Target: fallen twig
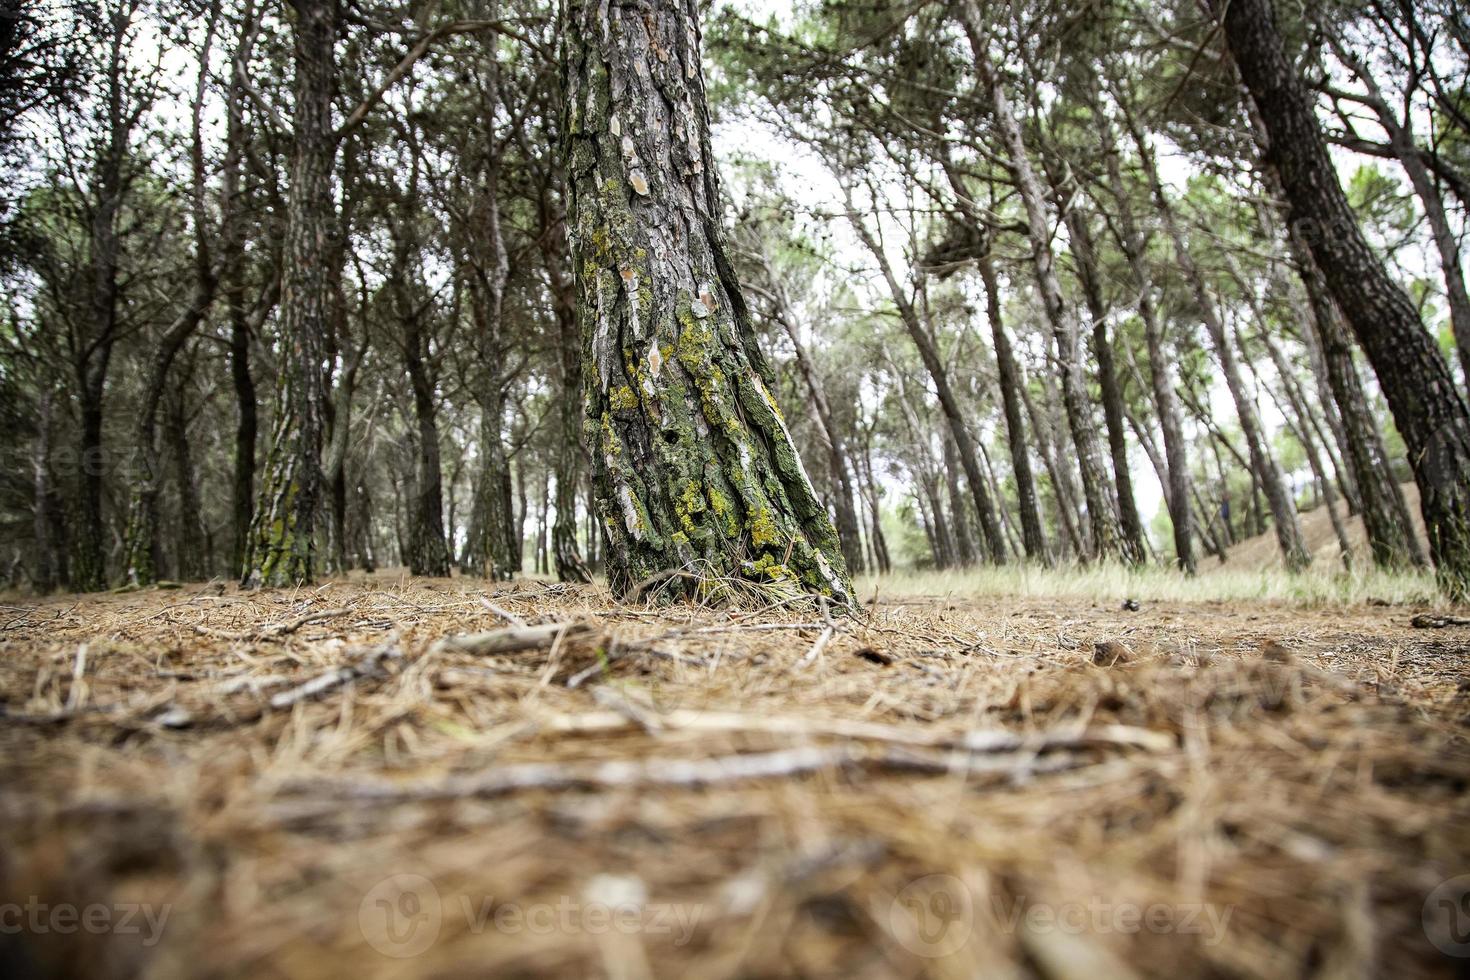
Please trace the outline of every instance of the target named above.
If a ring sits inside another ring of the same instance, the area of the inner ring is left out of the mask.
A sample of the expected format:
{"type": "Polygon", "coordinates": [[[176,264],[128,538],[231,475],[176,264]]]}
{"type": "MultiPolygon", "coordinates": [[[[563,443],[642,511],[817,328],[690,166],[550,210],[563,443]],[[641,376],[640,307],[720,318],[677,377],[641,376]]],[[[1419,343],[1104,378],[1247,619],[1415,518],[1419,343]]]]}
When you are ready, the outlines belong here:
{"type": "Polygon", "coordinates": [[[351,613],[354,610],[347,608],[336,608],[308,613],[291,620],[277,623],[265,624],[252,630],[242,631],[227,631],[199,625],[194,626],[195,633],[218,638],[236,640],[266,639],[279,637],[294,633],[306,626],[351,613]]]}
{"type": "Polygon", "coordinates": [[[291,782],[282,787],[285,794],[380,802],[404,802],[501,796],[525,790],[592,790],[648,786],[690,788],[737,783],[756,779],[794,777],[835,768],[856,767],[879,771],[939,774],[1027,776],[1073,768],[1082,763],[1078,757],[1067,755],[1038,759],[1032,756],[976,758],[966,753],[935,753],[896,748],[874,751],[858,744],[811,746],[698,759],[665,759],[619,760],[589,763],[529,763],[506,766],[483,773],[426,782],[408,783],[383,780],[328,782],[317,779],[291,782]]]}
{"type": "Polygon", "coordinates": [[[435,642],[430,649],[430,653],[454,652],[475,655],[503,654],[550,647],[561,635],[569,638],[592,632],[594,627],[587,622],[570,621],[527,626],[514,626],[486,632],[445,637],[435,642]]]}

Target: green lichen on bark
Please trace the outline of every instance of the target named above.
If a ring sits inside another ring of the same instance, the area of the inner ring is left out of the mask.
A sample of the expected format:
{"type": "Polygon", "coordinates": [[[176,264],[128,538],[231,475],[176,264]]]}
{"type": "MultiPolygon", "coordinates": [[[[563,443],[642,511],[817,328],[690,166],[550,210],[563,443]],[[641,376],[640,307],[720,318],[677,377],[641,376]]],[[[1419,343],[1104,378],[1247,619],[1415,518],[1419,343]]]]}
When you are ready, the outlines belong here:
{"type": "Polygon", "coordinates": [[[655,573],[688,567],[708,574],[705,583],[678,586],[690,597],[706,599],[723,594],[715,580],[739,578],[782,597],[821,594],[847,604],[853,595],[831,522],[812,489],[779,408],[718,228],[721,208],[711,152],[693,5],[664,1],[635,16],[622,7],[570,0],[563,25],[567,74],[566,146],[572,234],[584,362],[585,436],[593,458],[593,484],[603,527],[610,584],[624,594],[655,573]]]}

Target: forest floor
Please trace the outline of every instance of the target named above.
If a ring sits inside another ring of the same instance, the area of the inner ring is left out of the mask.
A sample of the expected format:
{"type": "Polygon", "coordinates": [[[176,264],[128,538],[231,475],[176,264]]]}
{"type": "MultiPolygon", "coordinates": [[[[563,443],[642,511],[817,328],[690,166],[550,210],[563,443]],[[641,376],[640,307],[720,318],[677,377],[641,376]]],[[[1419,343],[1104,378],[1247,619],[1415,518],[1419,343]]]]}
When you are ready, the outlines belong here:
{"type": "Polygon", "coordinates": [[[1415,628],[1416,604],[1174,600],[1140,594],[1137,612],[1106,596],[962,597],[881,590],[856,619],[774,609],[740,611],[620,605],[598,588],[381,577],[296,592],[241,593],[223,586],[16,601],[0,607],[0,976],[309,977],[331,976],[1046,977],[1053,978],[1455,975],[1470,876],[1470,627],[1415,628]]]}

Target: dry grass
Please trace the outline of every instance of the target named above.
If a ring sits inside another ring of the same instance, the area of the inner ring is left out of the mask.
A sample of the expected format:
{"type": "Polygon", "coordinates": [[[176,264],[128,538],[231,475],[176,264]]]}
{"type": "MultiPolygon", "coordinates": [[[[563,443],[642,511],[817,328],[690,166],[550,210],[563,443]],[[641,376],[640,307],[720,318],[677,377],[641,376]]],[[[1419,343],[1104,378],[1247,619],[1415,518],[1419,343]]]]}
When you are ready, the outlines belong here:
{"type": "Polygon", "coordinates": [[[1131,598],[1147,601],[1190,602],[1267,602],[1312,607],[1369,603],[1392,605],[1433,604],[1442,600],[1432,571],[1385,572],[1371,566],[1348,572],[1341,565],[1319,562],[1303,574],[1290,575],[1276,569],[1248,567],[1236,562],[1222,566],[1212,560],[1202,565],[1200,575],[1189,578],[1163,567],[1130,568],[1111,564],[1052,568],[1024,566],[933,572],[901,571],[889,576],[866,576],[858,583],[860,595],[932,595],[971,599],[1027,598],[1119,602],[1131,598]]]}
{"type": "Polygon", "coordinates": [[[526,583],[493,591],[462,580],[335,583],[311,592],[243,594],[220,588],[25,602],[0,609],[0,810],[9,832],[0,859],[0,926],[6,905],[146,906],[139,931],[58,932],[49,920],[0,936],[0,974],[180,977],[573,976],[1119,977],[1449,975],[1419,921],[1425,900],[1440,882],[1470,871],[1467,629],[1412,630],[1413,607],[1326,605],[1337,592],[1249,603],[1177,598],[1156,580],[1095,580],[1076,572],[992,598],[993,580],[907,580],[933,592],[906,596],[890,581],[859,620],[830,622],[818,614],[622,606],[600,591],[526,583]],[[1123,594],[1145,600],[1137,614],[1118,608],[1123,594]]]}

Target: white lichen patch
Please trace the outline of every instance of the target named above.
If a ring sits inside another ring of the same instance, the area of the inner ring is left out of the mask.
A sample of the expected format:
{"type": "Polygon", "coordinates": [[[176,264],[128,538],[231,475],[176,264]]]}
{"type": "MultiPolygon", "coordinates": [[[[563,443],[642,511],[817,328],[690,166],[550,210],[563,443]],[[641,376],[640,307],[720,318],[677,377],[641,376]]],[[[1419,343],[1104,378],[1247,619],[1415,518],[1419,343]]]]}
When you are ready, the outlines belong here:
{"type": "Polygon", "coordinates": [[[623,485],[618,487],[618,497],[622,508],[624,521],[629,534],[635,541],[642,542],[644,538],[641,521],[631,492],[627,486],[623,485]]]}
{"type": "Polygon", "coordinates": [[[646,360],[649,368],[649,373],[654,380],[659,376],[663,363],[663,358],[659,349],[657,336],[651,342],[646,360]]]}

